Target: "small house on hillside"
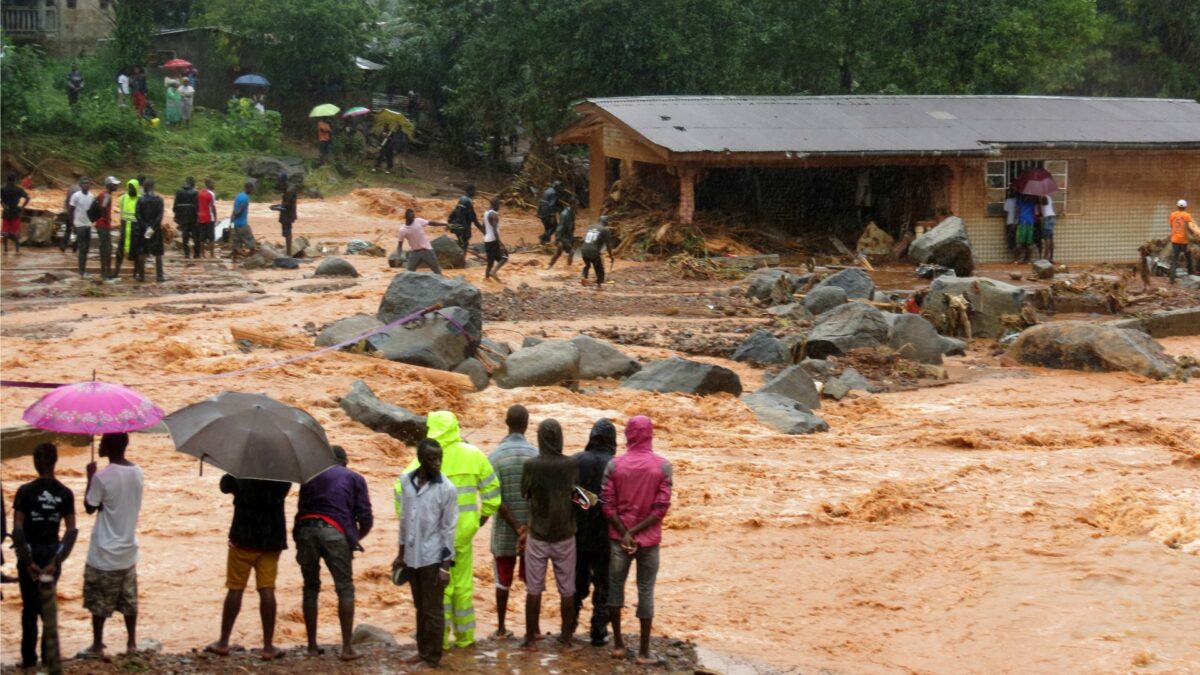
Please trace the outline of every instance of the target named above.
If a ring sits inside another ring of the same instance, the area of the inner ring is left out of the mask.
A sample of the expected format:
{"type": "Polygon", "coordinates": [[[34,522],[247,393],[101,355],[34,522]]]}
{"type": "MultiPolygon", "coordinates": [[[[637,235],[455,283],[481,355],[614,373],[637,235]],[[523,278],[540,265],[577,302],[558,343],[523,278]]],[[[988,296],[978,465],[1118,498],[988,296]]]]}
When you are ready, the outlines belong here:
{"type": "Polygon", "coordinates": [[[963,218],[980,262],[1005,262],[1003,202],[1007,186],[1024,168],[1041,167],[1053,174],[1060,188],[1053,196],[1058,215],[1056,258],[1069,262],[1126,261],[1146,239],[1165,236],[1167,215],[1181,197],[1200,204],[1200,103],[1188,100],[1006,96],[881,96],[763,97],[684,96],[588,99],[575,106],[580,118],[555,137],[555,143],[589,146],[591,216],[617,179],[661,192],[677,204],[679,217],[690,222],[697,212],[743,213],[750,220],[771,225],[796,236],[836,233],[851,242],[870,220],[895,236],[952,214],[963,218]]]}
{"type": "Polygon", "coordinates": [[[115,3],[110,0],[0,0],[0,27],[8,38],[18,44],[35,43],[41,45],[49,55],[74,57],[83,52],[94,52],[98,39],[109,35],[112,30],[115,3]]]}

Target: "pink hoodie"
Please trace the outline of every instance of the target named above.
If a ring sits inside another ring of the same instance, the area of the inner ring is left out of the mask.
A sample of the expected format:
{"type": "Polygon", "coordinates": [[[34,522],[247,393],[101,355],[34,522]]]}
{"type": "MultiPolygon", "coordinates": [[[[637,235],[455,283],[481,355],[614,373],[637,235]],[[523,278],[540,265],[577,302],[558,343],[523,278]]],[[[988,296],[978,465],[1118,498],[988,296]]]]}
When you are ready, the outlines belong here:
{"type": "MultiPolygon", "coordinates": [[[[616,514],[627,528],[631,528],[652,514],[660,520],[634,536],[634,540],[641,547],[655,546],[661,542],[661,521],[668,511],[671,502],[672,470],[669,462],[652,451],[653,428],[651,420],[645,416],[636,416],[630,419],[626,427],[627,452],[611,460],[605,469],[602,491],[602,512],[607,519],[616,514]]],[[[608,534],[613,541],[619,541],[622,535],[610,525],[608,534]]]]}

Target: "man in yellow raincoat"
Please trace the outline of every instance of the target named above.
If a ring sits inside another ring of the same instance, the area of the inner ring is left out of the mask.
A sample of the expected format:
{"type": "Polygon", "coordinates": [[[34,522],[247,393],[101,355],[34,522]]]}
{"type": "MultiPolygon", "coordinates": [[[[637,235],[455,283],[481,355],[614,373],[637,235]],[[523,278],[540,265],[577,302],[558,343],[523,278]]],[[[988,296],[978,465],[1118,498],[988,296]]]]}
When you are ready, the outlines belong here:
{"type": "Polygon", "coordinates": [[[120,224],[117,230],[116,265],[111,278],[118,278],[123,261],[128,258],[132,261],[136,255],[136,247],[131,253],[131,246],[137,246],[133,241],[133,227],[136,220],[136,208],[140,195],[141,189],[139,181],[135,178],[127,182],[125,194],[118,199],[118,204],[120,215],[120,224]]]}
{"type": "MultiPolygon", "coordinates": [[[[447,649],[451,646],[450,635],[452,628],[455,636],[454,644],[459,647],[468,647],[474,644],[475,614],[473,603],[473,573],[472,540],[476,533],[499,508],[501,503],[500,482],[483,452],[461,439],[458,421],[455,415],[448,411],[433,411],[427,415],[427,437],[438,441],[443,451],[441,471],[457,487],[458,501],[458,516],[455,541],[455,560],[444,596],[445,631],[444,644],[447,649]]],[[[403,516],[400,497],[403,474],[394,483],[396,515],[403,516]]],[[[418,463],[415,458],[405,470],[406,474],[416,469],[418,463]]]]}

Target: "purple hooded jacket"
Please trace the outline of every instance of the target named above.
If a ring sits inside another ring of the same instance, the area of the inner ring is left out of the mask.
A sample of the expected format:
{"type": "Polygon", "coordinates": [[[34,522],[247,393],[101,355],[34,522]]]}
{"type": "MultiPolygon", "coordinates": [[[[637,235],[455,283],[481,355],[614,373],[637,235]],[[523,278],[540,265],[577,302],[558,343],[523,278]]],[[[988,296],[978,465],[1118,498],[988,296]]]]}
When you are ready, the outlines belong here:
{"type": "MultiPolygon", "coordinates": [[[[670,462],[652,451],[653,428],[651,420],[645,416],[635,416],[629,420],[626,428],[627,452],[609,462],[604,473],[602,493],[602,512],[606,518],[616,515],[627,528],[631,528],[651,515],[658,516],[658,521],[635,535],[634,539],[640,547],[656,546],[661,542],[661,521],[671,506],[672,472],[670,462]]],[[[613,541],[621,540],[621,534],[610,525],[609,536],[613,541]]]]}

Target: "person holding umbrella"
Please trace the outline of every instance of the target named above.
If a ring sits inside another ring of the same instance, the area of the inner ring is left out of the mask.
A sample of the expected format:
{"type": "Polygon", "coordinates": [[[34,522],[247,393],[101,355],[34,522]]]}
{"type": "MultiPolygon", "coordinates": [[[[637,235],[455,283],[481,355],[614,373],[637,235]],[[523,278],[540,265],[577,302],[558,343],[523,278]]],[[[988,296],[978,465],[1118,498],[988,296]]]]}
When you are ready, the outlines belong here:
{"type": "Polygon", "coordinates": [[[327,163],[332,147],[332,127],[326,119],[320,118],[317,123],[317,130],[319,157],[320,164],[327,163]]]}
{"type": "Polygon", "coordinates": [[[386,164],[385,173],[390,174],[393,168],[394,162],[395,146],[397,139],[397,133],[390,125],[384,128],[384,136],[380,144],[380,148],[373,167],[372,172],[377,172],[381,165],[386,164]]]}

